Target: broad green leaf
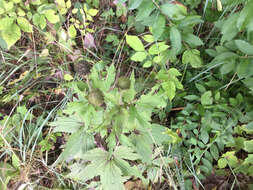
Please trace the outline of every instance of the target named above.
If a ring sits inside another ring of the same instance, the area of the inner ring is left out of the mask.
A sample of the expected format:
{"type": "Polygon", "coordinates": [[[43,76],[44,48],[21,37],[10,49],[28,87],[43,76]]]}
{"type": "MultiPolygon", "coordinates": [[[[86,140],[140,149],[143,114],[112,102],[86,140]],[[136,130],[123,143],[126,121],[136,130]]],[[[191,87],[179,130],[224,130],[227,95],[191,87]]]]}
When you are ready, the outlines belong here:
{"type": "Polygon", "coordinates": [[[33,18],[33,23],[37,26],[38,26],[42,29],[44,29],[46,26],[46,20],[44,15],[40,15],[37,13],[34,14],[32,20],[33,18]]]}
{"type": "Polygon", "coordinates": [[[200,135],[200,137],[199,137],[205,145],[206,144],[207,144],[209,140],[209,136],[207,131],[203,129],[202,128],[200,135]]]}
{"type": "Polygon", "coordinates": [[[136,20],[137,22],[145,19],[149,19],[148,18],[151,13],[155,8],[155,6],[153,2],[149,0],[143,0],[142,3],[138,9],[137,15],[136,16],[136,20]]]}
{"type": "Polygon", "coordinates": [[[202,158],[201,161],[204,165],[204,166],[208,168],[209,172],[210,174],[213,168],[212,163],[208,160],[204,158],[202,158]]]}
{"type": "Polygon", "coordinates": [[[164,51],[170,47],[164,43],[166,42],[159,42],[161,43],[156,43],[151,46],[148,51],[150,55],[156,55],[164,51]]]}
{"type": "Polygon", "coordinates": [[[163,89],[164,89],[166,94],[171,102],[174,97],[175,97],[176,93],[176,87],[173,81],[166,81],[168,82],[163,82],[162,85],[163,89]]]}
{"type": "Polygon", "coordinates": [[[252,164],[253,162],[253,154],[248,154],[248,156],[243,163],[244,164],[252,164]]]}
{"type": "Polygon", "coordinates": [[[136,160],[140,158],[140,156],[138,154],[134,153],[134,152],[131,148],[124,146],[118,146],[115,148],[115,152],[114,150],[113,155],[117,158],[129,160],[136,160]]]}
{"type": "Polygon", "coordinates": [[[58,132],[73,133],[77,131],[82,127],[84,126],[84,122],[81,119],[81,118],[74,115],[71,115],[71,117],[57,117],[57,120],[48,124],[51,126],[55,126],[55,129],[54,127],[53,132],[58,132]]]}
{"type": "Polygon", "coordinates": [[[147,61],[143,64],[143,68],[148,68],[152,66],[152,62],[151,61],[147,61]]]}
{"type": "Polygon", "coordinates": [[[188,44],[189,44],[190,47],[194,48],[198,46],[200,46],[204,44],[202,40],[197,36],[190,33],[189,33],[182,35],[182,40],[186,42],[188,44]]]}
{"type": "Polygon", "coordinates": [[[133,56],[132,54],[131,59],[132,61],[141,62],[145,60],[148,54],[144,51],[138,51],[140,52],[136,52],[133,56]]]}
{"type": "Polygon", "coordinates": [[[126,161],[122,159],[114,158],[114,161],[118,168],[119,167],[121,170],[123,175],[126,176],[134,176],[138,178],[142,178],[141,179],[143,178],[141,174],[141,171],[135,166],[130,166],[130,164],[126,161]]]}
{"type": "Polygon", "coordinates": [[[221,39],[221,43],[224,43],[225,41],[229,41],[233,39],[237,34],[239,31],[237,27],[236,28],[236,24],[238,17],[238,13],[237,15],[236,13],[228,17],[228,19],[223,22],[221,26],[221,30],[222,34],[223,35],[221,39]]]}
{"type": "Polygon", "coordinates": [[[114,64],[110,64],[112,65],[107,69],[107,76],[105,82],[106,91],[107,89],[108,91],[115,80],[115,76],[116,76],[114,64]]]}
{"type": "Polygon", "coordinates": [[[3,17],[5,18],[1,18],[0,21],[0,30],[7,30],[11,28],[14,21],[14,18],[10,17],[3,17]]]}
{"type": "Polygon", "coordinates": [[[175,27],[171,27],[170,30],[170,38],[172,50],[176,55],[180,52],[181,48],[182,48],[181,35],[180,31],[175,27]]]}
{"type": "Polygon", "coordinates": [[[221,169],[226,167],[227,165],[227,160],[224,158],[220,158],[218,161],[218,167],[221,168],[221,169]]]}
{"type": "Polygon", "coordinates": [[[107,160],[107,162],[110,158],[109,152],[106,151],[100,148],[97,148],[90,150],[86,152],[86,153],[81,156],[82,159],[87,160],[93,162],[102,162],[103,160],[107,160]]]}
{"type": "Polygon", "coordinates": [[[245,5],[241,12],[239,14],[239,18],[237,19],[237,23],[234,25],[237,26],[237,28],[241,31],[252,21],[253,11],[252,13],[253,7],[253,1],[248,1],[245,5]]]}
{"type": "Polygon", "coordinates": [[[200,97],[195,95],[188,95],[183,98],[190,101],[199,100],[200,98],[200,97]]]}
{"type": "Polygon", "coordinates": [[[131,138],[130,136],[132,142],[135,146],[136,148],[136,152],[142,157],[142,161],[147,163],[151,163],[152,153],[152,141],[150,139],[149,134],[148,136],[145,132],[144,134],[140,133],[142,134],[132,134],[131,138]]]}
{"type": "Polygon", "coordinates": [[[137,9],[141,4],[143,0],[129,0],[128,9],[131,10],[137,9]]]}
{"type": "Polygon", "coordinates": [[[231,62],[225,63],[224,63],[220,69],[221,74],[224,75],[229,73],[235,69],[235,64],[234,60],[229,61],[231,62]]]}
{"type": "Polygon", "coordinates": [[[183,75],[175,68],[170,68],[168,71],[169,78],[170,77],[177,77],[183,75]]]}
{"type": "Polygon", "coordinates": [[[253,75],[253,62],[251,61],[249,60],[251,59],[243,59],[245,60],[241,60],[239,64],[238,63],[236,71],[239,77],[242,78],[247,78],[253,75]]]}
{"type": "Polygon", "coordinates": [[[32,26],[28,21],[28,20],[23,17],[18,17],[17,20],[18,25],[19,25],[21,30],[25,32],[32,32],[33,30],[32,31],[32,26]]]}
{"type": "Polygon", "coordinates": [[[130,89],[129,89],[123,93],[123,98],[125,102],[129,103],[134,100],[136,94],[135,87],[135,77],[134,72],[132,72],[130,78],[131,83],[130,85],[130,89]]]}
{"type": "Polygon", "coordinates": [[[157,124],[152,124],[151,128],[151,132],[152,138],[153,138],[155,142],[153,143],[160,145],[162,145],[162,143],[167,143],[172,141],[172,137],[166,134],[167,128],[161,125],[157,124]]]}
{"type": "Polygon", "coordinates": [[[151,35],[147,35],[149,34],[145,35],[142,37],[144,41],[149,42],[147,43],[151,43],[155,41],[154,37],[151,35]]]}
{"type": "Polygon", "coordinates": [[[212,92],[210,91],[206,91],[201,97],[201,104],[204,105],[211,105],[213,103],[212,92]]]}
{"type": "Polygon", "coordinates": [[[245,141],[244,144],[244,150],[250,153],[253,153],[253,140],[248,140],[250,141],[245,141]]]}
{"type": "MultiPolygon", "coordinates": [[[[201,16],[197,15],[190,15],[192,16],[187,16],[182,20],[180,21],[179,28],[183,29],[190,26],[191,27],[195,26],[197,24],[203,23],[203,19],[202,21],[201,16]]],[[[189,34],[191,34],[190,32],[189,34]]]]}
{"type": "Polygon", "coordinates": [[[246,129],[251,130],[253,130],[253,121],[251,121],[251,122],[247,124],[246,129]]]}
{"type": "Polygon", "coordinates": [[[7,29],[9,30],[1,31],[1,35],[4,41],[6,42],[7,46],[8,49],[16,43],[21,37],[21,33],[20,29],[17,25],[13,23],[10,28],[7,29]]]}
{"type": "Polygon", "coordinates": [[[242,52],[247,55],[253,55],[253,45],[252,45],[249,43],[243,40],[235,40],[235,43],[238,49],[242,52]]]}
{"type": "Polygon", "coordinates": [[[103,190],[125,190],[124,185],[124,180],[122,177],[122,173],[120,169],[113,161],[109,161],[105,166],[104,168],[104,172],[102,173],[101,173],[100,177],[103,188],[103,190]]]}
{"type": "Polygon", "coordinates": [[[182,62],[183,64],[187,64],[189,63],[193,68],[197,68],[202,67],[202,60],[200,56],[200,52],[196,49],[192,49],[190,50],[186,50],[183,54],[182,58],[182,62]]]}
{"type": "Polygon", "coordinates": [[[72,134],[71,135],[68,139],[67,143],[66,143],[64,151],[61,154],[57,161],[57,163],[64,161],[68,159],[72,159],[77,157],[79,158],[82,154],[91,149],[94,147],[94,137],[86,133],[81,130],[78,131],[72,134]]]}
{"type": "Polygon", "coordinates": [[[219,151],[216,145],[214,143],[210,148],[210,152],[214,159],[217,160],[218,160],[219,156],[219,151]]]}
{"type": "Polygon", "coordinates": [[[96,9],[89,9],[88,12],[88,14],[92,16],[96,16],[99,11],[96,9]]]}
{"type": "Polygon", "coordinates": [[[158,40],[161,35],[163,34],[166,22],[166,18],[162,15],[158,15],[160,16],[156,17],[156,19],[152,26],[151,25],[152,30],[151,30],[155,40],[158,40]]]}
{"type": "Polygon", "coordinates": [[[20,159],[17,157],[17,155],[13,153],[12,156],[12,164],[17,170],[20,169],[21,163],[20,159]]]}
{"type": "Polygon", "coordinates": [[[59,15],[57,15],[57,14],[54,10],[50,9],[45,11],[45,16],[48,20],[50,22],[53,24],[54,24],[60,21],[59,15]]]}
{"type": "Polygon", "coordinates": [[[181,4],[179,4],[167,2],[168,3],[164,3],[161,7],[161,9],[162,13],[169,17],[170,19],[175,20],[182,20],[187,14],[187,8],[181,4]]]}
{"type": "Polygon", "coordinates": [[[69,81],[73,80],[73,77],[69,74],[65,74],[64,76],[64,80],[69,81]]]}
{"type": "Polygon", "coordinates": [[[128,45],[136,51],[145,51],[144,45],[142,43],[140,39],[136,36],[130,35],[126,35],[126,41],[128,45]]]}
{"type": "Polygon", "coordinates": [[[75,38],[77,34],[77,32],[74,25],[72,23],[68,29],[68,34],[70,38],[75,38]]]}

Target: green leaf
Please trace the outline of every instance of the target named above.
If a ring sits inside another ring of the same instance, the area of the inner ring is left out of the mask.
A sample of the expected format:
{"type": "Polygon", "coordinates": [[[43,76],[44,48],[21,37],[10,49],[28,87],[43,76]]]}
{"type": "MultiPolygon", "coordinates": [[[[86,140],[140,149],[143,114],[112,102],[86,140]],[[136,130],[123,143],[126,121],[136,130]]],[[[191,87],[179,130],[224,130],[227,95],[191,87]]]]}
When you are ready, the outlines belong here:
{"type": "Polygon", "coordinates": [[[44,15],[40,15],[37,13],[34,14],[32,19],[34,24],[37,26],[38,26],[42,29],[44,29],[46,26],[46,20],[44,15]]]}
{"type": "Polygon", "coordinates": [[[211,105],[213,103],[212,92],[210,91],[206,91],[201,97],[201,104],[204,105],[211,105]]]}
{"type": "Polygon", "coordinates": [[[250,141],[245,141],[244,144],[244,150],[250,153],[253,153],[253,140],[248,140],[250,141]]]}
{"type": "Polygon", "coordinates": [[[21,165],[21,161],[20,160],[17,156],[16,154],[12,154],[12,165],[17,169],[19,169],[21,165]]]}
{"type": "Polygon", "coordinates": [[[131,138],[132,144],[134,144],[136,148],[136,152],[142,157],[142,161],[147,163],[151,163],[152,153],[152,141],[150,139],[149,135],[145,134],[132,134],[131,138]]]}
{"type": "Polygon", "coordinates": [[[214,143],[210,148],[210,152],[214,159],[217,160],[218,160],[219,156],[219,151],[216,145],[214,143]]]}
{"type": "Polygon", "coordinates": [[[198,68],[202,67],[202,60],[200,56],[200,52],[196,49],[192,49],[190,50],[186,50],[183,54],[182,59],[182,63],[184,64],[188,64],[188,63],[194,68],[198,68]]]}
{"type": "Polygon", "coordinates": [[[195,95],[188,95],[183,98],[190,101],[199,100],[200,97],[195,95]]]}
{"type": "Polygon", "coordinates": [[[249,60],[251,59],[244,59],[246,60],[241,60],[239,64],[238,63],[236,71],[239,77],[242,78],[247,78],[253,75],[253,62],[251,61],[249,60]]]}
{"type": "Polygon", "coordinates": [[[143,0],[130,0],[128,5],[128,9],[131,10],[137,9],[141,4],[143,0]]]}
{"type": "Polygon", "coordinates": [[[126,35],[126,41],[128,45],[136,51],[145,51],[144,45],[142,43],[140,39],[136,36],[130,35],[126,35]]]}
{"type": "Polygon", "coordinates": [[[33,30],[32,31],[32,26],[28,21],[28,20],[23,17],[18,17],[17,20],[17,22],[20,27],[20,28],[22,31],[31,33],[33,30]]]}
{"type": "Polygon", "coordinates": [[[200,135],[200,137],[199,137],[205,145],[206,144],[207,144],[209,140],[209,136],[207,131],[203,129],[202,128],[200,135]]]}
{"type": "Polygon", "coordinates": [[[170,101],[172,101],[175,96],[176,91],[176,87],[173,81],[169,81],[162,83],[162,86],[166,93],[170,101]]]}
{"type": "Polygon", "coordinates": [[[227,160],[224,158],[220,158],[218,161],[218,167],[221,168],[221,169],[226,167],[227,165],[227,160]]]}
{"type": "Polygon", "coordinates": [[[81,118],[74,115],[71,115],[71,117],[57,117],[57,120],[48,124],[51,126],[56,126],[53,131],[54,132],[59,132],[74,133],[80,129],[80,127],[83,127],[84,125],[84,123],[81,118]]]}
{"type": "Polygon", "coordinates": [[[194,48],[198,46],[204,45],[203,41],[197,36],[190,33],[188,33],[182,36],[182,40],[186,42],[188,44],[189,44],[190,47],[194,48]]]}
{"type": "Polygon", "coordinates": [[[89,9],[87,13],[92,16],[94,16],[92,17],[96,16],[99,11],[96,9],[89,9]]]}
{"type": "Polygon", "coordinates": [[[10,17],[3,17],[5,18],[1,18],[0,21],[0,30],[7,30],[11,28],[13,23],[14,23],[14,18],[10,17]]]}
{"type": "Polygon", "coordinates": [[[68,33],[70,38],[75,38],[77,34],[77,32],[74,25],[72,23],[68,29],[68,33]]]}
{"type": "Polygon", "coordinates": [[[249,43],[243,40],[235,40],[235,43],[238,49],[242,52],[247,55],[253,55],[253,45],[252,45],[249,43]]]}
{"type": "Polygon", "coordinates": [[[253,130],[253,121],[252,121],[246,125],[246,129],[251,130],[253,130]]]}
{"type": "Polygon", "coordinates": [[[175,54],[176,56],[179,53],[182,47],[181,38],[181,34],[179,30],[175,27],[171,27],[170,30],[170,37],[172,50],[175,54]]]}
{"type": "Polygon", "coordinates": [[[120,169],[113,161],[109,161],[105,166],[104,168],[104,172],[100,175],[101,182],[104,190],[125,190],[123,183],[124,183],[124,179],[120,176],[122,176],[122,173],[120,169]]]}
{"type": "Polygon", "coordinates": [[[164,51],[170,47],[164,43],[166,42],[159,42],[161,43],[156,43],[151,46],[148,51],[150,55],[156,55],[164,51]]]}
{"type": "Polygon", "coordinates": [[[166,22],[166,20],[164,16],[163,15],[159,15],[156,19],[152,26],[152,30],[151,30],[155,40],[158,40],[161,35],[163,34],[166,22]]]}
{"type": "Polygon", "coordinates": [[[239,31],[237,27],[236,28],[237,17],[238,19],[238,14],[234,14],[230,16],[229,16],[227,20],[224,22],[223,23],[221,29],[222,35],[223,35],[221,39],[221,43],[224,43],[225,41],[229,41],[233,39],[237,34],[239,31]]]}
{"type": "Polygon", "coordinates": [[[131,168],[130,164],[126,161],[121,159],[115,158],[114,157],[114,161],[117,166],[118,167],[119,167],[122,172],[123,175],[126,176],[134,176],[138,178],[142,178],[141,179],[143,178],[141,174],[141,172],[136,166],[132,166],[131,168]]]}
{"type": "Polygon", "coordinates": [[[107,76],[105,82],[106,90],[109,90],[111,86],[115,80],[115,76],[116,76],[114,64],[111,64],[109,68],[107,68],[107,76]]]}
{"type": "Polygon", "coordinates": [[[81,158],[88,161],[95,162],[102,162],[104,160],[108,161],[110,159],[109,155],[110,156],[108,152],[100,148],[96,148],[88,151],[79,158],[81,158]]]}
{"type": "Polygon", "coordinates": [[[94,146],[94,137],[91,135],[86,133],[81,130],[78,131],[72,134],[71,135],[68,139],[67,143],[66,143],[64,151],[61,154],[57,161],[57,163],[61,162],[68,159],[78,158],[87,151],[93,148],[94,146]]]}
{"type": "Polygon", "coordinates": [[[147,54],[144,50],[143,53],[141,50],[140,52],[136,52],[135,54],[131,56],[131,59],[132,61],[141,62],[145,60],[147,56],[147,54]]]}
{"type": "Polygon", "coordinates": [[[73,80],[73,77],[69,74],[65,74],[64,76],[64,80],[69,81],[73,80]]]}
{"type": "Polygon", "coordinates": [[[173,3],[167,2],[168,3],[164,3],[161,7],[161,9],[162,13],[169,17],[170,19],[175,20],[182,20],[187,14],[187,8],[184,6],[180,4],[173,3]]]}
{"type": "Polygon", "coordinates": [[[140,157],[138,154],[134,153],[134,152],[131,148],[124,146],[117,146],[115,149],[115,151],[113,153],[114,156],[121,159],[132,160],[132,161],[135,160],[139,159],[140,157]]]}
{"type": "Polygon", "coordinates": [[[143,64],[143,68],[148,68],[152,66],[152,62],[151,61],[147,61],[143,64]]]}
{"type": "Polygon", "coordinates": [[[11,26],[11,27],[4,31],[1,31],[1,35],[4,41],[6,42],[7,46],[8,49],[16,43],[21,37],[21,32],[19,27],[14,22],[11,26]]]}
{"type": "Polygon", "coordinates": [[[147,35],[149,34],[142,36],[143,40],[149,43],[151,43],[155,41],[154,37],[151,35],[147,35]]]}
{"type": "Polygon", "coordinates": [[[136,22],[141,21],[145,19],[149,19],[148,18],[151,13],[155,8],[155,6],[153,2],[149,0],[143,0],[141,5],[139,6],[138,11],[136,17],[136,21],[138,21],[136,22]]]}
{"type": "Polygon", "coordinates": [[[46,10],[44,14],[45,16],[48,20],[50,22],[53,24],[54,24],[60,21],[59,15],[57,15],[57,14],[54,10],[50,9],[48,10],[46,10]]]}

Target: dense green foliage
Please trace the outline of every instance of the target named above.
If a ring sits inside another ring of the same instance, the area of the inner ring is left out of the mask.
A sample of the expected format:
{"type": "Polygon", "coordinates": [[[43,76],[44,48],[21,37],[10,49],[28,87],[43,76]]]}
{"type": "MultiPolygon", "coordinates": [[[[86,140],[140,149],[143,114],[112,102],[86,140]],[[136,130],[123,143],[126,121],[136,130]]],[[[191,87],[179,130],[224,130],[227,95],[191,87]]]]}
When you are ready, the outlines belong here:
{"type": "Polygon", "coordinates": [[[100,0],[73,1],[67,0],[38,0],[32,1],[10,0],[0,0],[0,45],[1,49],[0,70],[0,149],[1,154],[0,189],[14,188],[15,181],[29,188],[120,190],[135,188],[129,186],[130,182],[140,182],[143,189],[200,189],[208,187],[208,177],[218,178],[220,182],[214,181],[211,187],[216,190],[218,184],[226,189],[249,189],[253,187],[253,22],[253,0],[188,0],[174,1],[152,0],[100,0]],[[55,181],[46,186],[32,174],[37,166],[45,173],[43,179],[54,176],[55,181]],[[25,181],[21,176],[25,174],[25,181]]]}

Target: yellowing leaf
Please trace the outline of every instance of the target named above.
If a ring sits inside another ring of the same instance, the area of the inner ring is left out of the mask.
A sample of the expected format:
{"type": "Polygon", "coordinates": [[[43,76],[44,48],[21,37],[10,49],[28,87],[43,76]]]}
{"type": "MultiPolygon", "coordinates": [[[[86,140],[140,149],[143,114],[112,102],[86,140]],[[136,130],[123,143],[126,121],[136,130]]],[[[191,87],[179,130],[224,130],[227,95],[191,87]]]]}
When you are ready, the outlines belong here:
{"type": "Polygon", "coordinates": [[[49,22],[52,22],[50,23],[54,24],[60,21],[59,17],[54,10],[50,9],[45,11],[45,15],[49,22]]]}
{"type": "Polygon", "coordinates": [[[75,38],[77,34],[76,30],[74,25],[73,24],[71,25],[70,26],[68,30],[68,33],[70,38],[75,38]]]}
{"type": "Polygon", "coordinates": [[[143,51],[145,50],[144,46],[141,41],[137,36],[130,35],[126,35],[126,41],[128,45],[136,51],[143,51]]]}
{"type": "Polygon", "coordinates": [[[96,16],[99,11],[96,9],[89,9],[87,13],[92,16],[96,16]]]}
{"type": "Polygon", "coordinates": [[[141,62],[146,59],[147,55],[147,53],[145,52],[136,52],[131,58],[131,60],[138,62],[141,62]]]}
{"type": "Polygon", "coordinates": [[[21,37],[21,33],[20,29],[16,24],[12,24],[10,28],[7,30],[1,32],[1,35],[4,41],[6,42],[7,46],[8,49],[18,41],[21,37]]]}
{"type": "Polygon", "coordinates": [[[69,74],[65,74],[64,76],[64,80],[69,81],[73,80],[73,77],[69,74]]]}
{"type": "Polygon", "coordinates": [[[143,40],[149,43],[151,43],[155,41],[154,37],[151,35],[145,35],[141,38],[143,38],[143,40]]]}
{"type": "Polygon", "coordinates": [[[17,22],[20,27],[20,28],[22,31],[31,33],[33,30],[32,31],[32,26],[28,21],[26,18],[22,17],[18,17],[17,20],[17,22]]]}

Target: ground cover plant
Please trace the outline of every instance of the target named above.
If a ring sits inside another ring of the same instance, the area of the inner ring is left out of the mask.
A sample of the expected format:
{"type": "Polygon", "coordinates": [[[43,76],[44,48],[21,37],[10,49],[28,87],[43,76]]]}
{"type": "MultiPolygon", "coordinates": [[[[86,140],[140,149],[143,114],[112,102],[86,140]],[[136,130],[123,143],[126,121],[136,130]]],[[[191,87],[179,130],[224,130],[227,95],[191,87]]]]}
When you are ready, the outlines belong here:
{"type": "Polygon", "coordinates": [[[167,0],[36,0],[32,1],[10,0],[0,0],[0,146],[0,189],[28,189],[119,190],[198,189],[253,189],[253,4],[252,0],[167,0]]]}

